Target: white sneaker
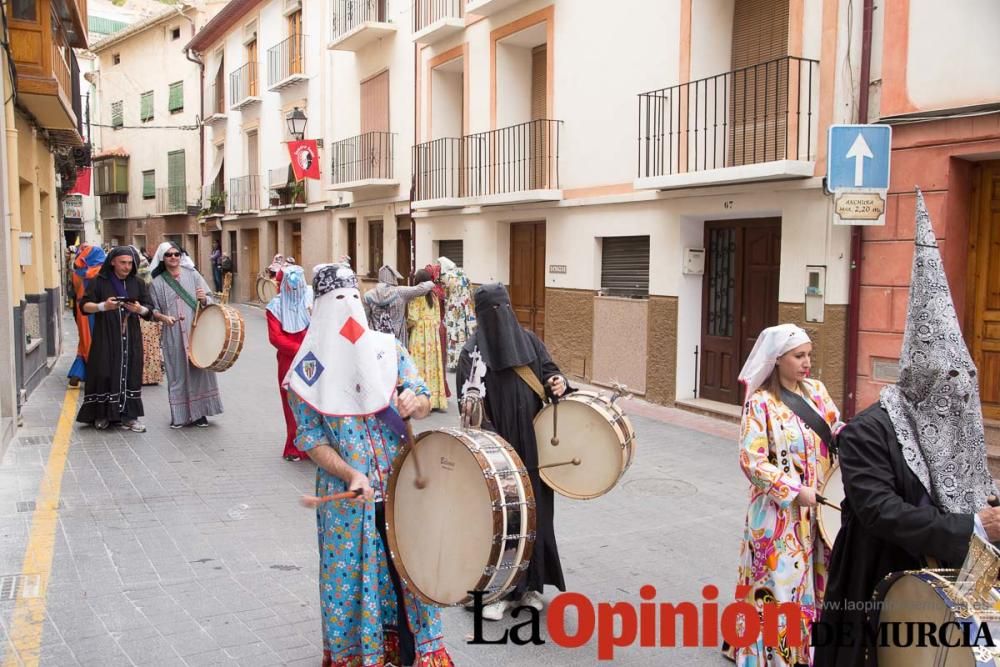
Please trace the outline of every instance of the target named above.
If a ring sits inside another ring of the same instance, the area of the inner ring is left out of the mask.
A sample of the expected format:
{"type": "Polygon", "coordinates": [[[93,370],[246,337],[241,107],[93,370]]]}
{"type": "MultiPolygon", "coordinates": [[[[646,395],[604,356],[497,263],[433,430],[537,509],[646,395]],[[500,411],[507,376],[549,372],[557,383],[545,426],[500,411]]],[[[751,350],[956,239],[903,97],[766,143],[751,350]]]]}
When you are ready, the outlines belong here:
{"type": "Polygon", "coordinates": [[[527,591],[518,602],[519,606],[528,606],[540,611],[544,609],[545,603],[542,594],[536,591],[527,591]]]}
{"type": "Polygon", "coordinates": [[[482,612],[482,617],[487,620],[494,621],[498,621],[502,619],[505,612],[509,606],[509,602],[505,600],[500,600],[489,605],[485,606],[482,612]]]}

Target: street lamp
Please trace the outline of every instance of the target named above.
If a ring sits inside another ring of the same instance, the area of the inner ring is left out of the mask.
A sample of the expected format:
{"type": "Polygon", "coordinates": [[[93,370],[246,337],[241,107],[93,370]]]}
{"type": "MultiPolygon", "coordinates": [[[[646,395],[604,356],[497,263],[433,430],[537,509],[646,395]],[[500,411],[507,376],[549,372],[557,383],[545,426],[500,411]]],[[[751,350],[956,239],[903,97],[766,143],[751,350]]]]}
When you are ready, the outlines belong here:
{"type": "Polygon", "coordinates": [[[307,118],[304,112],[298,107],[294,107],[293,111],[286,116],[286,120],[289,133],[297,140],[301,141],[305,134],[305,130],[307,122],[307,118]]]}

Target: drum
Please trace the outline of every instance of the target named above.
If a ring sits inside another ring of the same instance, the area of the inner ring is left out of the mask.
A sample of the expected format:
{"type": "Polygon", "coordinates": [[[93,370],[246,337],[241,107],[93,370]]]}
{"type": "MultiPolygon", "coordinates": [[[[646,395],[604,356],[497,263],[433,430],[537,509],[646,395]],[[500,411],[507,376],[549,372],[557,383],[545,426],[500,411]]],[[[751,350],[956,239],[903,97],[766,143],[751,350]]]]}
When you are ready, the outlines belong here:
{"type": "Polygon", "coordinates": [[[880,626],[890,639],[876,649],[879,667],[997,667],[1000,663],[1000,650],[983,645],[963,646],[963,628],[952,624],[971,623],[968,643],[975,644],[980,631],[980,625],[985,623],[994,642],[1000,634],[1000,614],[991,604],[969,600],[955,585],[957,570],[921,570],[892,573],[876,587],[873,605],[877,609],[880,626]],[[933,623],[935,645],[917,646],[917,629],[921,623],[933,623]],[[914,640],[908,646],[901,646],[911,628],[914,640]],[[889,623],[898,623],[899,641],[893,641],[893,626],[889,623]],[[942,633],[948,646],[938,646],[942,633]]]}
{"type": "Polygon", "coordinates": [[[594,392],[578,391],[544,407],[536,416],[534,421],[541,480],[559,494],[576,499],[592,499],[605,494],[613,488],[631,465],[636,444],[635,432],[629,419],[613,400],[594,392]],[[547,465],[575,460],[580,463],[543,468],[547,465]],[[552,444],[555,433],[558,444],[552,444]]]}
{"type": "Polygon", "coordinates": [[[201,308],[192,326],[190,347],[188,356],[192,364],[199,368],[219,372],[225,371],[235,363],[242,349],[244,340],[244,322],[240,312],[231,306],[215,304],[201,308]]]}
{"type": "Polygon", "coordinates": [[[256,294],[259,301],[266,304],[278,294],[278,284],[272,279],[267,277],[261,276],[257,278],[256,285],[256,294]]]}
{"type": "MultiPolygon", "coordinates": [[[[841,511],[820,503],[817,507],[817,523],[821,538],[831,550],[842,523],[841,511]]],[[[845,494],[842,476],[839,464],[833,464],[828,473],[825,481],[818,493],[839,507],[845,499],[845,494]]]]}
{"type": "Polygon", "coordinates": [[[483,431],[446,428],[420,433],[413,448],[404,447],[395,460],[385,502],[390,553],[401,579],[420,600],[438,606],[466,605],[473,600],[468,591],[486,591],[483,604],[490,604],[512,589],[528,565],[534,545],[535,509],[531,482],[518,455],[507,442],[495,434],[483,431]],[[424,488],[416,488],[418,463],[424,488]]]}

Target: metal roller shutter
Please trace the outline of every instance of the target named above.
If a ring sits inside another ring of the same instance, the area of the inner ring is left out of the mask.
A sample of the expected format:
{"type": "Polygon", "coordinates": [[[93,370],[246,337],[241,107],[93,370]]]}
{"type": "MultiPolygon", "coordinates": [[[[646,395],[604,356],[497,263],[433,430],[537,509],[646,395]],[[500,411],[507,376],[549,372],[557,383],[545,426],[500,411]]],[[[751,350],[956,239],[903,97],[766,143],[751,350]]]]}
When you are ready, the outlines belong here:
{"type": "Polygon", "coordinates": [[[459,267],[464,269],[464,248],[462,240],[442,240],[438,242],[439,244],[439,257],[445,257],[451,260],[459,267]]]}
{"type": "Polygon", "coordinates": [[[649,236],[630,236],[628,237],[605,237],[602,242],[602,258],[601,287],[606,294],[616,296],[643,297],[649,295],[649,236]]]}

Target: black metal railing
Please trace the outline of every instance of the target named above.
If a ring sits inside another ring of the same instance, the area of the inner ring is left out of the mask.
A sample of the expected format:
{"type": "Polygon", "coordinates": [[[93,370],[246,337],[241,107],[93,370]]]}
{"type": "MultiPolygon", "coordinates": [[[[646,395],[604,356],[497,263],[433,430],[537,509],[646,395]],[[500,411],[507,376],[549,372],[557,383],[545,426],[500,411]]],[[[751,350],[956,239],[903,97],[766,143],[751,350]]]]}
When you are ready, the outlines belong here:
{"type": "Polygon", "coordinates": [[[413,147],[413,169],[415,180],[415,200],[424,200],[448,197],[472,197],[559,188],[559,143],[562,121],[544,119],[457,138],[443,138],[413,147]]]}
{"type": "Polygon", "coordinates": [[[818,130],[819,61],[788,56],[691,82],[639,94],[638,176],[642,178],[785,160],[810,160],[815,158],[815,143],[818,130]]]}
{"type": "Polygon", "coordinates": [[[107,197],[101,196],[100,214],[102,219],[106,220],[119,219],[124,219],[128,217],[127,204],[127,195],[112,195],[107,197]]]}
{"type": "Polygon", "coordinates": [[[383,22],[387,21],[385,0],[334,0],[333,7],[331,39],[335,40],[367,22],[383,22]]]}
{"type": "Polygon", "coordinates": [[[268,170],[269,207],[276,208],[306,204],[305,189],[305,181],[296,181],[291,165],[268,170]]]}
{"type": "Polygon", "coordinates": [[[331,185],[372,179],[393,179],[394,136],[391,132],[375,131],[366,133],[333,143],[330,148],[331,158],[331,185]]]}
{"type": "Polygon", "coordinates": [[[463,18],[463,10],[466,0],[415,0],[413,7],[413,32],[415,33],[444,18],[463,18]]]}
{"type": "Polygon", "coordinates": [[[228,212],[236,214],[260,211],[260,180],[258,175],[248,175],[230,179],[226,200],[228,212]]]}
{"type": "Polygon", "coordinates": [[[186,186],[172,186],[156,189],[156,211],[161,214],[178,213],[183,213],[187,211],[186,186]]]}
{"type": "Polygon", "coordinates": [[[248,98],[258,96],[257,62],[249,62],[244,65],[230,74],[230,106],[235,106],[248,98]]]}
{"type": "Polygon", "coordinates": [[[295,33],[268,50],[268,85],[273,86],[295,74],[303,74],[303,34],[295,33]]]}
{"type": "Polygon", "coordinates": [[[207,215],[217,215],[224,214],[226,210],[226,204],[228,195],[222,183],[216,182],[209,186],[204,186],[202,194],[202,214],[207,215]]]}

